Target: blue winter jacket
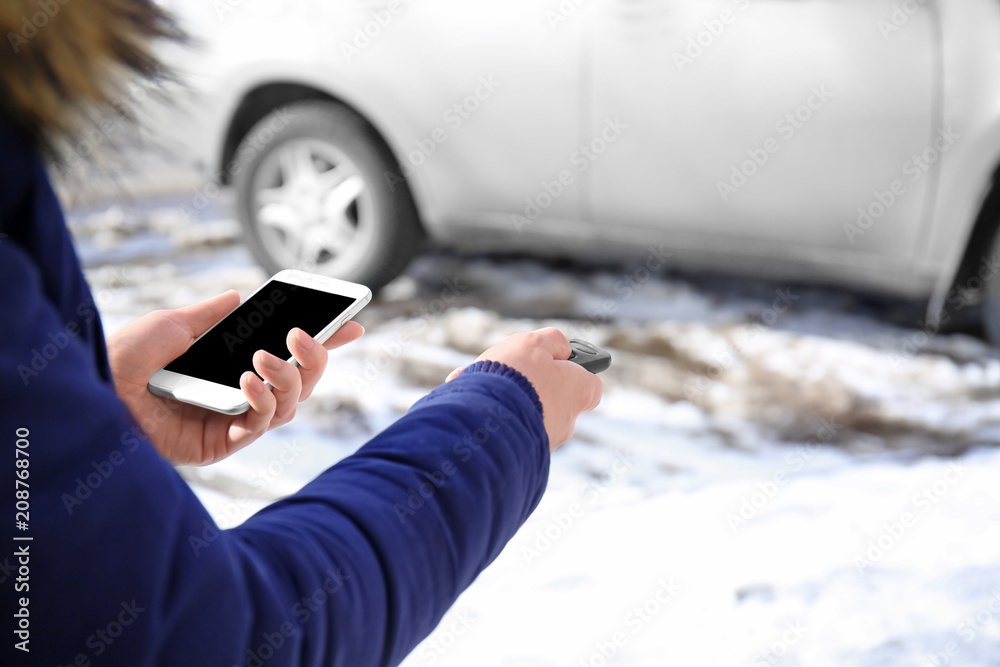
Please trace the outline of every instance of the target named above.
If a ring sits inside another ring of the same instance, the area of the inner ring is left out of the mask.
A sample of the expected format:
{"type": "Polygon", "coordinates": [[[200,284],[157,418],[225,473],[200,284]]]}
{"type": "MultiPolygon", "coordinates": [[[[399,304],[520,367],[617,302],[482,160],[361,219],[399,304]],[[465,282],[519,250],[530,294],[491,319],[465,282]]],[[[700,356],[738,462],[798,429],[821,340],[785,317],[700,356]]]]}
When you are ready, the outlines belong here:
{"type": "Polygon", "coordinates": [[[0,126],[0,451],[0,665],[325,666],[396,665],[435,627],[451,604],[497,555],[539,502],[548,477],[549,453],[538,397],[528,380],[512,369],[496,363],[479,363],[416,403],[404,417],[294,495],[264,509],[237,528],[221,531],[171,464],[160,457],[114,392],[100,321],[38,153],[11,126],[0,126]]]}

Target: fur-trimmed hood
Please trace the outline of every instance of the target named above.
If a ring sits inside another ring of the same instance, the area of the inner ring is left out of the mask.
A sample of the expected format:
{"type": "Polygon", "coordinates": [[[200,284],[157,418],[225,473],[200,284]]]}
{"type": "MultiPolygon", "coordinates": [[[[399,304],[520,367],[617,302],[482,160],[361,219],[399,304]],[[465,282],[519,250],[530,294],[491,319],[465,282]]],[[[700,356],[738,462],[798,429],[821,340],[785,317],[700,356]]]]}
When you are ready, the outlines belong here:
{"type": "Polygon", "coordinates": [[[61,138],[70,136],[81,128],[85,120],[120,97],[123,87],[136,75],[147,78],[162,77],[162,71],[151,51],[151,40],[160,37],[179,39],[183,37],[173,22],[153,0],[0,0],[0,36],[4,42],[0,47],[0,113],[22,127],[44,148],[50,148],[61,138]]]}

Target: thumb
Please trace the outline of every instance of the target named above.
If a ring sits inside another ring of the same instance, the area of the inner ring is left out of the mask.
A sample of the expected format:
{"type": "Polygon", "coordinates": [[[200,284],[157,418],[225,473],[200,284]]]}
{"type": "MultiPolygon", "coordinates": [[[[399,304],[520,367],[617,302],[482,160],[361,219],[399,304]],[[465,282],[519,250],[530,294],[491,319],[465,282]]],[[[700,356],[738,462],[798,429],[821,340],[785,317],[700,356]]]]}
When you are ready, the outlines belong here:
{"type": "Polygon", "coordinates": [[[109,337],[108,342],[110,360],[116,379],[128,380],[144,386],[150,374],[184,353],[198,336],[236,307],[239,302],[239,294],[233,290],[204,301],[181,309],[155,311],[123,327],[109,337]]]}
{"type": "Polygon", "coordinates": [[[196,338],[236,308],[240,302],[239,294],[234,290],[230,290],[221,294],[198,303],[171,311],[170,318],[178,324],[189,331],[192,339],[196,338]]]}

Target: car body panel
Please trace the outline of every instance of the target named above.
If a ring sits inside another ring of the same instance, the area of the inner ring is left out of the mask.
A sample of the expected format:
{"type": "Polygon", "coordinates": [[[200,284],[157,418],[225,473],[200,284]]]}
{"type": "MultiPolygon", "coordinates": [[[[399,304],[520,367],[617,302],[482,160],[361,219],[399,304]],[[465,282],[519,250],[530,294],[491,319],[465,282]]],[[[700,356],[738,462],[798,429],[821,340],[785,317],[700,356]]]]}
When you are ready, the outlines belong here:
{"type": "Polygon", "coordinates": [[[664,226],[683,232],[764,241],[788,254],[808,245],[908,258],[914,256],[928,185],[926,177],[911,184],[901,172],[909,156],[925,147],[932,129],[934,51],[932,21],[926,11],[914,17],[905,31],[884,40],[876,21],[891,12],[891,0],[777,0],[644,3],[644,7],[663,9],[653,22],[615,9],[631,4],[622,0],[600,0],[606,8],[605,29],[596,38],[593,126],[608,116],[620,116],[630,123],[628,132],[593,166],[594,223],[664,226]],[[857,222],[859,206],[880,208],[875,191],[896,199],[869,229],[847,234],[843,226],[857,222]],[[905,195],[897,197],[888,189],[895,178],[908,181],[905,195]]]}
{"type": "MultiPolygon", "coordinates": [[[[939,184],[932,217],[934,224],[929,226],[923,240],[921,254],[924,263],[937,269],[937,276],[929,306],[929,312],[935,316],[944,304],[965,251],[979,210],[990,189],[1000,154],[1000,41],[996,38],[1000,30],[1000,4],[992,0],[965,0],[961,2],[940,2],[942,32],[944,93],[942,110],[943,124],[951,127],[963,138],[944,157],[941,164],[939,184]]],[[[988,247],[973,250],[988,257],[988,247]]]]}
{"type": "Polygon", "coordinates": [[[664,246],[677,265],[833,282],[918,297],[948,288],[1000,152],[997,36],[1000,11],[992,0],[928,1],[901,18],[892,0],[650,0],[640,3],[612,0],[544,6],[525,0],[501,4],[448,0],[345,0],[334,3],[288,3],[246,0],[221,17],[209,4],[195,3],[181,12],[197,25],[204,45],[186,60],[199,110],[186,116],[185,141],[208,177],[219,173],[228,124],[249,92],[269,83],[296,83],[342,101],[358,111],[379,132],[401,165],[428,233],[438,242],[462,248],[524,251],[554,255],[635,257],[643,248],[664,246]],[[942,159],[911,181],[905,165],[953,124],[962,136],[942,159]],[[719,186],[772,137],[780,148],[724,201],[719,186]],[[587,168],[573,171],[574,157],[616,118],[628,128],[587,168]],[[679,68],[675,56],[725,11],[735,16],[692,62],[679,68]],[[898,179],[906,189],[861,235],[848,233],[858,222],[858,208],[871,206],[898,179]],[[790,138],[777,124],[823,87],[832,94],[790,138]],[[472,108],[457,116],[453,106],[469,100],[472,108]]]}
{"type": "MultiPolygon", "coordinates": [[[[519,193],[531,194],[556,160],[561,146],[577,137],[580,126],[582,31],[566,30],[553,35],[533,0],[517,0],[491,4],[454,0],[440,1],[406,4],[394,19],[349,64],[328,66],[331,77],[355,81],[367,96],[352,95],[349,100],[362,109],[371,109],[370,120],[384,135],[423,205],[421,209],[426,224],[433,230],[448,211],[507,211],[520,199],[519,193]]],[[[560,198],[553,210],[568,218],[580,218],[579,197],[560,198]]],[[[356,43],[357,25],[346,34],[341,33],[342,45],[356,43]]]]}
{"type": "MultiPolygon", "coordinates": [[[[456,0],[440,0],[428,3],[344,2],[311,5],[315,13],[288,15],[280,29],[242,5],[228,13],[212,35],[206,35],[214,20],[206,6],[184,13],[197,35],[204,35],[197,52],[186,57],[182,67],[200,95],[199,106],[208,111],[196,136],[213,135],[213,141],[195,140],[190,150],[217,171],[222,150],[220,124],[229,121],[240,101],[255,88],[272,83],[298,83],[348,103],[378,130],[395,154],[415,196],[425,224],[434,232],[448,212],[512,210],[520,191],[530,195],[550,169],[543,156],[580,135],[582,29],[561,30],[556,37],[532,0],[517,0],[493,7],[456,0]],[[502,137],[504,150],[497,153],[498,127],[517,128],[502,137]],[[457,36],[441,16],[462,22],[464,29],[457,36]],[[303,42],[301,35],[327,35],[321,43],[303,42]],[[212,78],[194,72],[224,73],[212,78]]],[[[555,210],[569,219],[581,217],[580,195],[562,197],[555,210]]]]}

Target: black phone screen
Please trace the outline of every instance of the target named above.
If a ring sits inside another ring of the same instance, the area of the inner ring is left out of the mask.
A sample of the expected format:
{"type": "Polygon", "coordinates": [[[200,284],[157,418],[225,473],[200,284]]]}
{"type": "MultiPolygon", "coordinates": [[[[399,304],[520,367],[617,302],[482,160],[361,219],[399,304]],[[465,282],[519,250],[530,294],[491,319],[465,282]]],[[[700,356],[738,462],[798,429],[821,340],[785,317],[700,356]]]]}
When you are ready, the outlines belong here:
{"type": "Polygon", "coordinates": [[[239,379],[246,370],[253,370],[252,357],[259,348],[285,360],[292,356],[285,342],[289,330],[297,326],[314,337],[352,305],[353,298],[298,285],[272,280],[220,322],[182,355],[164,368],[169,371],[239,389],[239,379]]]}

